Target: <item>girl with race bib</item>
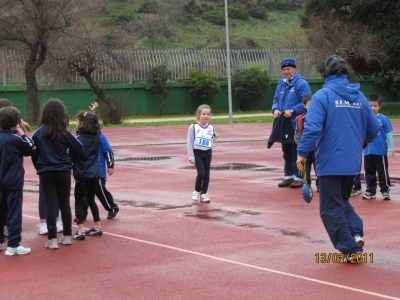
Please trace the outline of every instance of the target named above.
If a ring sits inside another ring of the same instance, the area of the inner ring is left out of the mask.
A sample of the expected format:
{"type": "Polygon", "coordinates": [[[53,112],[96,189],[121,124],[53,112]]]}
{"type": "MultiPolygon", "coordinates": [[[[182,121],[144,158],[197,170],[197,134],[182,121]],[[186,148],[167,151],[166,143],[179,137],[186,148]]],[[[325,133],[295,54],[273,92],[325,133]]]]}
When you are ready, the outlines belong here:
{"type": "Polygon", "coordinates": [[[195,190],[192,194],[192,200],[209,203],[210,199],[207,193],[210,179],[210,169],[212,157],[212,143],[218,136],[218,135],[213,126],[208,123],[211,117],[211,108],[207,105],[200,105],[197,109],[196,113],[197,121],[189,126],[187,137],[187,145],[189,162],[195,165],[197,170],[197,175],[195,185],[195,190]]]}

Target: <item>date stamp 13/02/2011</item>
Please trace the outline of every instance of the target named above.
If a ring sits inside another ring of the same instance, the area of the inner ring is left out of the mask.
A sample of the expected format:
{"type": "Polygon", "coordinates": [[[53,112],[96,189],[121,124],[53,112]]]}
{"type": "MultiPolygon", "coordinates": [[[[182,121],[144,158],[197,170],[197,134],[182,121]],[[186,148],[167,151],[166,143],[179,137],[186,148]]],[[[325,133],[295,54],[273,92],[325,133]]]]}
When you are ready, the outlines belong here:
{"type": "Polygon", "coordinates": [[[352,254],[332,253],[315,253],[316,263],[345,263],[349,262],[354,263],[373,263],[373,253],[356,253],[352,254]]]}

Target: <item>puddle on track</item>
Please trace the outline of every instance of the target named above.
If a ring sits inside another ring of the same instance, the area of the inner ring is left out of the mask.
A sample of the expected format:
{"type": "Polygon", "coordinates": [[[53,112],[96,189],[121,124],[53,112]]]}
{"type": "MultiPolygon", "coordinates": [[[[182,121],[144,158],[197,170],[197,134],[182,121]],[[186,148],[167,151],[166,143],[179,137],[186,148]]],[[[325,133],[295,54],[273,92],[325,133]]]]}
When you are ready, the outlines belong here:
{"type": "MultiPolygon", "coordinates": [[[[230,170],[235,171],[239,170],[260,171],[265,171],[275,173],[282,173],[284,169],[277,168],[267,167],[263,165],[254,164],[250,163],[228,163],[224,164],[216,165],[211,165],[211,170],[217,170],[215,171],[226,170],[230,170]]],[[[183,169],[195,169],[195,166],[187,166],[180,168],[183,169]]]]}
{"type": "Polygon", "coordinates": [[[128,157],[115,159],[115,161],[146,161],[163,160],[167,160],[172,158],[172,156],[156,156],[154,157],[128,157]]]}
{"type": "Polygon", "coordinates": [[[247,221],[243,222],[239,220],[241,216],[245,216],[249,217],[262,215],[262,212],[249,210],[231,210],[214,208],[214,209],[201,208],[202,204],[196,203],[184,205],[176,205],[162,204],[154,202],[146,201],[120,200],[114,199],[117,203],[122,205],[136,207],[160,210],[167,210],[187,208],[195,208],[195,211],[186,211],[182,213],[186,217],[195,218],[204,221],[218,222],[243,228],[256,229],[263,229],[273,234],[290,236],[307,240],[311,243],[324,244],[327,242],[323,240],[316,240],[308,236],[304,230],[300,230],[293,228],[277,228],[251,222],[247,221]]]}

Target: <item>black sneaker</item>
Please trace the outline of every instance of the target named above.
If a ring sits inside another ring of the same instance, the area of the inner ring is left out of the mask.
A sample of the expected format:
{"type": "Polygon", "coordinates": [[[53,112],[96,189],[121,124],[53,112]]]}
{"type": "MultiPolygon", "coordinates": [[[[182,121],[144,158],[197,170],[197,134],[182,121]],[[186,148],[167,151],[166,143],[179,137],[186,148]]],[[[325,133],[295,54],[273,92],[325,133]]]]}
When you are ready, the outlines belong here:
{"type": "Polygon", "coordinates": [[[350,196],[355,196],[362,193],[362,192],[361,188],[353,188],[351,192],[350,196]]]}
{"type": "Polygon", "coordinates": [[[85,240],[85,232],[80,233],[79,231],[77,232],[76,232],[73,238],[77,240],[85,240]]]}
{"type": "Polygon", "coordinates": [[[119,210],[118,206],[117,208],[115,208],[109,211],[108,214],[107,219],[111,219],[115,218],[119,211],[119,210]]]}
{"type": "Polygon", "coordinates": [[[366,192],[366,193],[362,195],[362,197],[363,199],[367,199],[376,198],[376,193],[372,192],[366,192]]]}
{"type": "Polygon", "coordinates": [[[103,233],[101,228],[97,230],[98,229],[91,228],[90,230],[86,231],[85,230],[85,235],[92,236],[101,236],[103,233]]]}

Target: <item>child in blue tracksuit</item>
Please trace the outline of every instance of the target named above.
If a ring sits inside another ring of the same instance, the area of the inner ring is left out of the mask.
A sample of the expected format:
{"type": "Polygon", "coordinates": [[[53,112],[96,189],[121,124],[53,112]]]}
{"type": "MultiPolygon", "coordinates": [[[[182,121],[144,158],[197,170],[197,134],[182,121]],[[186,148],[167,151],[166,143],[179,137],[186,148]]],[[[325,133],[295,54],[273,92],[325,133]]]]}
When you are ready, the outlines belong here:
{"type": "MultiPolygon", "coordinates": [[[[100,141],[101,143],[99,160],[100,166],[100,178],[97,185],[96,190],[96,196],[100,201],[104,208],[104,209],[108,211],[107,219],[111,219],[115,218],[119,211],[119,207],[114,201],[112,194],[106,189],[107,172],[109,176],[113,175],[115,162],[114,161],[114,155],[111,146],[108,141],[104,134],[100,132],[100,141]]],[[[94,102],[89,106],[90,112],[94,113],[98,106],[98,102],[94,102]]],[[[87,206],[83,208],[87,216],[87,206]]]]}
{"type": "Polygon", "coordinates": [[[114,172],[114,157],[112,149],[107,139],[104,134],[100,132],[100,157],[99,155],[100,163],[100,178],[97,185],[96,190],[96,195],[102,204],[104,208],[108,211],[107,219],[114,219],[119,211],[119,207],[114,201],[112,194],[106,189],[107,173],[110,177],[114,172]]]}
{"type": "Polygon", "coordinates": [[[22,216],[23,190],[24,179],[23,156],[30,156],[35,154],[36,148],[32,140],[25,135],[22,129],[18,128],[21,118],[19,110],[11,106],[0,109],[0,202],[0,239],[0,251],[3,250],[5,237],[3,224],[7,223],[8,235],[8,246],[5,255],[21,255],[30,253],[32,249],[21,246],[22,216]]]}
{"type": "Polygon", "coordinates": [[[95,202],[95,193],[97,184],[100,177],[99,159],[100,145],[100,139],[99,135],[100,131],[100,124],[97,115],[91,112],[85,112],[78,113],[77,118],[77,139],[82,143],[84,151],[82,156],[73,156],[73,172],[75,180],[75,187],[74,191],[75,199],[75,210],[76,220],[78,227],[78,231],[74,234],[74,239],[79,240],[84,240],[86,235],[93,236],[101,236],[102,232],[98,208],[95,202]],[[93,216],[94,225],[89,231],[84,231],[84,209],[85,199],[90,208],[93,216]]]}
{"type": "Polygon", "coordinates": [[[382,99],[379,95],[372,95],[367,99],[376,117],[380,126],[380,131],[378,136],[372,141],[368,147],[364,148],[364,159],[365,179],[367,187],[366,189],[366,193],[362,195],[362,199],[370,199],[376,197],[377,182],[376,181],[376,173],[378,174],[380,190],[383,200],[391,200],[389,192],[391,185],[388,170],[388,159],[387,155],[388,151],[388,145],[391,152],[391,157],[394,157],[394,145],[392,135],[391,133],[393,129],[391,123],[387,117],[379,113],[381,107],[382,99]]]}
{"type": "Polygon", "coordinates": [[[82,155],[82,145],[71,133],[68,129],[69,123],[68,113],[63,103],[58,99],[51,99],[46,102],[43,108],[40,122],[41,126],[34,132],[32,138],[37,148],[37,154],[31,158],[39,176],[39,188],[42,192],[46,207],[46,219],[48,234],[48,240],[44,246],[49,249],[58,249],[56,218],[58,209],[60,209],[63,227],[63,233],[58,242],[64,245],[70,245],[72,234],[72,219],[70,203],[71,175],[72,163],[71,164],[70,154],[77,155],[82,155]]]}

